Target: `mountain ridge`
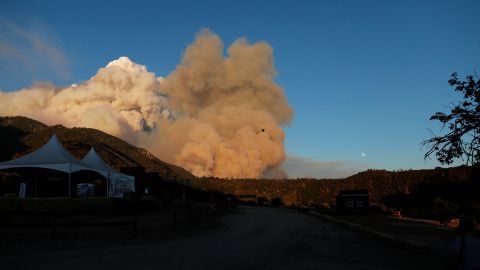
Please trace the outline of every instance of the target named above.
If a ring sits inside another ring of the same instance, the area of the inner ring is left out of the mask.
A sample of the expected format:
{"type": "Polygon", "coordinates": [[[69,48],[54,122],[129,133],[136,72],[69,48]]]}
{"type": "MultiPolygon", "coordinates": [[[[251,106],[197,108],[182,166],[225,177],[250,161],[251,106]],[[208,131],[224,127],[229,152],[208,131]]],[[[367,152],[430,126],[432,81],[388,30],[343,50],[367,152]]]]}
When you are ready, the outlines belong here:
{"type": "Polygon", "coordinates": [[[61,125],[48,126],[38,121],[22,116],[8,116],[4,117],[0,117],[0,133],[1,137],[0,144],[0,162],[10,160],[29,153],[37,149],[46,143],[54,133],[55,133],[65,148],[77,158],[82,159],[88,152],[93,145],[97,152],[107,164],[116,169],[124,167],[145,167],[146,172],[157,172],[162,179],[171,180],[189,180],[195,178],[194,176],[182,168],[162,161],[156,157],[147,150],[143,148],[132,145],[116,137],[95,129],[74,127],[72,128],[67,128],[61,125]]]}
{"type": "Polygon", "coordinates": [[[67,128],[60,125],[48,126],[40,122],[25,117],[18,116],[14,117],[0,117],[0,162],[12,159],[26,154],[44,145],[51,137],[55,133],[64,146],[76,157],[82,159],[94,145],[97,152],[105,162],[114,168],[143,166],[147,172],[156,172],[161,180],[190,181],[192,188],[217,191],[227,194],[244,195],[254,195],[258,198],[262,197],[271,200],[277,197],[282,199],[287,204],[309,204],[323,202],[333,205],[338,191],[352,189],[368,189],[372,203],[378,203],[398,194],[421,194],[415,197],[428,197],[435,196],[431,200],[439,197],[457,201],[470,191],[469,181],[472,177],[472,168],[463,166],[450,168],[395,171],[379,170],[367,170],[342,179],[283,179],[279,180],[267,179],[220,179],[211,177],[197,178],[182,168],[161,161],[145,149],[130,144],[120,139],[95,129],[85,128],[67,128]]]}

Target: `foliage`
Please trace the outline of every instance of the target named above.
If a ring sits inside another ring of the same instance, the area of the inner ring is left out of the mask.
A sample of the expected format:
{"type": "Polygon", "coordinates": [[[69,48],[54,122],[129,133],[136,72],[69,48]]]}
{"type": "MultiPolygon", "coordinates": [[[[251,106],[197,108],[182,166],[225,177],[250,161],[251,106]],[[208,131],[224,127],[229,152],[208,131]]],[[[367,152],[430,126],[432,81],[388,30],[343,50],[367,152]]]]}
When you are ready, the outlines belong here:
{"type": "MultiPolygon", "coordinates": [[[[470,179],[472,167],[461,166],[461,167],[431,169],[427,170],[408,170],[400,172],[393,172],[382,170],[372,170],[360,173],[344,179],[327,180],[306,179],[284,180],[260,179],[236,179],[226,180],[211,178],[204,178],[191,181],[192,187],[204,190],[216,190],[228,194],[233,194],[237,196],[246,195],[254,195],[266,198],[271,201],[275,197],[280,197],[285,205],[291,206],[296,205],[308,205],[312,203],[321,204],[325,202],[333,206],[337,195],[341,190],[360,189],[365,189],[369,191],[369,199],[371,203],[381,203],[385,197],[394,194],[402,194],[417,193],[417,186],[428,180],[428,184],[423,184],[421,199],[428,195],[429,202],[439,196],[446,198],[445,194],[455,190],[470,179]],[[452,183],[448,187],[437,188],[446,192],[435,193],[435,197],[430,196],[432,190],[437,190],[435,182],[452,183]]],[[[466,193],[462,192],[462,198],[466,197],[466,193]]]]}
{"type": "Polygon", "coordinates": [[[444,199],[440,197],[438,197],[432,202],[434,203],[433,212],[442,220],[447,220],[458,215],[459,205],[450,201],[444,199]]]}
{"type": "Polygon", "coordinates": [[[284,205],[284,204],[283,200],[279,197],[276,197],[272,199],[271,202],[271,206],[276,207],[280,207],[284,205]]]}
{"type": "Polygon", "coordinates": [[[441,122],[444,128],[448,127],[448,132],[442,136],[436,136],[434,133],[432,138],[426,140],[421,144],[431,146],[425,155],[425,159],[434,154],[438,161],[443,164],[450,164],[456,159],[466,157],[466,165],[472,165],[477,164],[480,160],[480,79],[475,80],[472,75],[468,75],[464,81],[459,80],[457,73],[453,73],[450,80],[448,81],[449,85],[455,87],[455,91],[463,93],[463,101],[461,101],[455,106],[451,110],[449,114],[438,112],[433,115],[429,120],[436,120],[441,122]]]}
{"type": "Polygon", "coordinates": [[[267,198],[263,197],[257,197],[257,205],[266,205],[270,202],[269,201],[267,198]]]}

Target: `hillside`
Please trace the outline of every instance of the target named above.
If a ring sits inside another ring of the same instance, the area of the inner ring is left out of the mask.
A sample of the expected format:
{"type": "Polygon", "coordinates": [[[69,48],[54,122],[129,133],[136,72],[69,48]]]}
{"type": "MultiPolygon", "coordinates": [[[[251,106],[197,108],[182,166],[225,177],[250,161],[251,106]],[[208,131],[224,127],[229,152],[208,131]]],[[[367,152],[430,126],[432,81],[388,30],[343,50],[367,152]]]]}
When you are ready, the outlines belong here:
{"type": "Polygon", "coordinates": [[[94,146],[99,155],[110,165],[114,168],[118,169],[122,167],[143,166],[149,172],[158,172],[160,177],[164,179],[173,180],[193,179],[195,177],[182,168],[163,162],[144,149],[132,145],[120,139],[95,129],[83,128],[68,128],[61,126],[49,126],[34,120],[24,117],[0,117],[0,162],[15,158],[31,152],[45,144],[49,140],[53,133],[55,133],[64,146],[75,156],[80,159],[86,155],[92,146],[94,146]]]}
{"type": "Polygon", "coordinates": [[[147,172],[158,172],[161,179],[172,180],[189,180],[193,188],[217,191],[227,194],[242,195],[253,195],[264,200],[270,200],[278,198],[288,205],[303,205],[327,203],[331,205],[335,205],[335,199],[339,191],[351,189],[368,189],[371,203],[385,203],[396,207],[411,206],[430,209],[438,198],[459,205],[466,205],[479,204],[476,209],[480,207],[478,196],[478,183],[469,179],[479,179],[472,174],[479,174],[470,167],[441,168],[426,170],[391,171],[381,170],[368,170],[343,179],[294,179],[282,180],[260,179],[242,179],[232,180],[209,178],[196,178],[182,168],[163,162],[144,149],[131,145],[124,141],[115,137],[94,129],[82,128],[66,128],[62,126],[48,126],[34,120],[23,117],[0,117],[0,161],[10,160],[35,150],[47,142],[54,132],[66,148],[79,159],[83,158],[93,145],[101,157],[114,168],[138,166],[145,167],[147,172]]]}
{"type": "Polygon", "coordinates": [[[438,197],[454,201],[458,201],[469,197],[469,181],[472,171],[471,167],[462,167],[452,168],[441,168],[426,170],[413,170],[393,172],[382,170],[370,170],[356,174],[347,178],[335,180],[325,179],[320,180],[314,179],[276,180],[259,179],[245,180],[222,180],[207,178],[192,180],[192,186],[198,188],[206,190],[215,190],[225,193],[238,195],[252,195],[270,200],[277,197],[283,200],[287,205],[296,204],[304,205],[322,203],[335,204],[335,199],[340,190],[357,189],[365,189],[369,191],[371,203],[383,203],[389,200],[395,205],[399,203],[396,198],[400,195],[409,196],[416,200],[423,200],[426,208],[438,197]]]}

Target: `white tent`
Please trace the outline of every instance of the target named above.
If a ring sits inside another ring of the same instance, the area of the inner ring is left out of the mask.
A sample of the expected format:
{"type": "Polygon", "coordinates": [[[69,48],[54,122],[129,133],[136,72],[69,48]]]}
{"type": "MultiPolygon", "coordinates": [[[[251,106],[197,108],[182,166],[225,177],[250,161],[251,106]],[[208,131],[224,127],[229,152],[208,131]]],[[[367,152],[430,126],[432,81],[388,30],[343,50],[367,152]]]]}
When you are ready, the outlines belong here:
{"type": "Polygon", "coordinates": [[[0,169],[19,168],[45,168],[65,172],[69,174],[69,191],[68,196],[71,197],[71,174],[78,171],[85,170],[94,171],[103,175],[108,179],[108,175],[114,170],[109,167],[105,164],[105,168],[98,165],[90,165],[95,162],[88,163],[77,159],[66,150],[54,134],[47,143],[35,151],[16,159],[0,163],[0,169]]]}
{"type": "Polygon", "coordinates": [[[135,191],[135,187],[134,176],[126,175],[120,172],[115,170],[105,163],[97,153],[93,146],[90,151],[82,160],[82,162],[93,168],[99,170],[102,175],[107,178],[107,197],[122,197],[125,192],[135,191]]]}
{"type": "Polygon", "coordinates": [[[54,134],[47,143],[35,151],[16,159],[0,163],[0,169],[27,167],[46,168],[64,172],[70,173],[82,170],[92,170],[89,166],[77,159],[66,150],[54,134]]]}

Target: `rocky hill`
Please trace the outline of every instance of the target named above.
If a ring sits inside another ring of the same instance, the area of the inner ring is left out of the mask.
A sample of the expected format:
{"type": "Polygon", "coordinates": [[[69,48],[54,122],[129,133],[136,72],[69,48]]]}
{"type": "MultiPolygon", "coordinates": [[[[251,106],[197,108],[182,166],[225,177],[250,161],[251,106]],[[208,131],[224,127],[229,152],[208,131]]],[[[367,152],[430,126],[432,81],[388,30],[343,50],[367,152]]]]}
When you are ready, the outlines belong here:
{"type": "Polygon", "coordinates": [[[118,169],[122,167],[133,167],[140,166],[145,167],[147,172],[158,172],[161,179],[176,180],[188,180],[195,177],[182,168],[164,162],[160,160],[146,150],[132,145],[120,139],[98,130],[86,128],[67,128],[59,125],[55,126],[48,126],[40,122],[24,117],[15,116],[17,117],[0,117],[0,162],[13,159],[31,152],[45,144],[50,138],[55,133],[66,149],[75,156],[80,159],[86,155],[93,145],[98,153],[111,167],[118,169]]]}

